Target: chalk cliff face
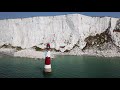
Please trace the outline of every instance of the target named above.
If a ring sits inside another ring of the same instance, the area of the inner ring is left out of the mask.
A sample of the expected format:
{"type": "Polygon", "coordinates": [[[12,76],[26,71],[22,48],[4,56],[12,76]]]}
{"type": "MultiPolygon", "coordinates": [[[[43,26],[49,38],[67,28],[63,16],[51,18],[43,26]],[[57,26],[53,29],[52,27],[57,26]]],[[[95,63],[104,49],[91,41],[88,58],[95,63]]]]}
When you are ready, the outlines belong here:
{"type": "MultiPolygon", "coordinates": [[[[78,46],[81,50],[85,48],[87,43],[85,40],[87,37],[92,36],[96,36],[96,34],[100,35],[106,31],[110,37],[112,42],[117,46],[120,47],[120,31],[119,33],[120,27],[120,20],[119,18],[103,17],[94,17],[86,16],[78,14],[72,14],[68,15],[52,16],[40,17],[22,18],[14,19],[10,19],[0,20],[0,46],[4,45],[9,45],[9,44],[15,47],[17,46],[22,48],[23,49],[31,48],[35,46],[36,46],[43,49],[46,47],[46,43],[48,43],[48,41],[51,45],[51,48],[56,48],[54,49],[59,50],[62,52],[66,51],[67,50],[71,50],[74,48],[72,47],[78,46]],[[114,32],[113,31],[113,30],[118,30],[114,32]],[[60,47],[62,46],[63,48],[60,47]]],[[[91,43],[95,43],[95,40],[91,40],[94,42],[91,43]]]]}

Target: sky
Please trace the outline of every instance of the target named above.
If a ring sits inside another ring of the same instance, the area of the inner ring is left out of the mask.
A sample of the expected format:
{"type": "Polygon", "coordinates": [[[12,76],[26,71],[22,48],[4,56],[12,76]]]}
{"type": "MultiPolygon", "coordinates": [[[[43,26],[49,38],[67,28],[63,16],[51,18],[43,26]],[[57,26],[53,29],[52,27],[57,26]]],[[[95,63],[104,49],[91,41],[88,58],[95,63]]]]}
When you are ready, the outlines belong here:
{"type": "Polygon", "coordinates": [[[120,12],[0,12],[0,19],[11,18],[21,18],[25,17],[38,16],[53,16],[60,15],[73,14],[77,14],[75,13],[80,14],[81,14],[89,16],[107,16],[120,18],[120,12]]]}

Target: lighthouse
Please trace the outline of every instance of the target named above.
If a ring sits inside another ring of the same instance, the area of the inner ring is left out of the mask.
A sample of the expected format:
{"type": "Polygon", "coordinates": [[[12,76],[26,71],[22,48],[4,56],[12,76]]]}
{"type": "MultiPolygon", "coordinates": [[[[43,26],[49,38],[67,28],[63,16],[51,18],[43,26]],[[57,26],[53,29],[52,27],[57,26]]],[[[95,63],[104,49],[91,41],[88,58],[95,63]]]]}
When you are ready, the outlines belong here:
{"type": "Polygon", "coordinates": [[[50,72],[52,71],[51,68],[51,64],[50,51],[50,44],[48,42],[47,46],[46,50],[47,49],[46,57],[45,55],[45,61],[44,72],[48,73],[47,72],[49,73],[50,72]]]}

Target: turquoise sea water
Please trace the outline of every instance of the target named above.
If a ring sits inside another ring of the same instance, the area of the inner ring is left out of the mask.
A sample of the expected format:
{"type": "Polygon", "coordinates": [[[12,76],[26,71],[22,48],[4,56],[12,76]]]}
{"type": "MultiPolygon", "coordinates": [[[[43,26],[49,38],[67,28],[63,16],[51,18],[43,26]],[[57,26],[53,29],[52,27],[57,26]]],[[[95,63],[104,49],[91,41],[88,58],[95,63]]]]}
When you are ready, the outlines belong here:
{"type": "Polygon", "coordinates": [[[35,59],[25,58],[7,57],[0,57],[0,78],[119,78],[120,76],[120,58],[107,58],[103,57],[85,56],[57,56],[57,58],[56,58],[51,61],[52,69],[52,73],[48,74],[44,74],[43,72],[44,68],[44,60],[35,59]]]}

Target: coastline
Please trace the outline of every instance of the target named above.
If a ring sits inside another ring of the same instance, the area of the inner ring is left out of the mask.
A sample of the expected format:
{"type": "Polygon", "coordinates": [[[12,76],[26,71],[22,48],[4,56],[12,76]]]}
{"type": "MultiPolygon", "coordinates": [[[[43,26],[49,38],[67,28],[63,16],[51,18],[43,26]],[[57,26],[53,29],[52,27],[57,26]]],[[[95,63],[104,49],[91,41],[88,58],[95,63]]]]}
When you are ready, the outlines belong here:
{"type": "Polygon", "coordinates": [[[44,59],[45,57],[45,48],[47,43],[50,43],[50,46],[52,50],[51,53],[51,58],[55,58],[56,55],[75,55],[79,56],[83,55],[87,56],[87,55],[91,56],[110,57],[120,57],[120,20],[119,18],[105,17],[91,17],[79,14],[67,15],[51,17],[39,17],[14,19],[2,20],[0,20],[1,25],[0,34],[0,54],[1,56],[6,55],[16,57],[20,57],[37,58],[44,59]]]}
{"type": "MultiPolygon", "coordinates": [[[[77,49],[77,51],[71,50],[73,51],[68,52],[64,52],[63,54],[63,52],[59,52],[51,51],[51,59],[56,58],[57,55],[69,55],[72,56],[70,55],[77,56],[89,56],[104,57],[120,57],[120,53],[112,50],[108,50],[100,51],[89,50],[85,52],[84,52],[81,50],[77,49]]],[[[45,59],[45,51],[36,51],[33,49],[27,49],[18,51],[14,49],[8,48],[1,48],[0,51],[0,57],[5,56],[20,57],[32,58],[39,59],[45,59]]]]}

